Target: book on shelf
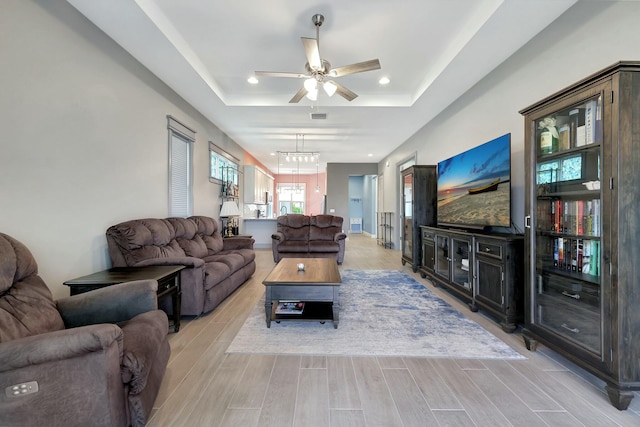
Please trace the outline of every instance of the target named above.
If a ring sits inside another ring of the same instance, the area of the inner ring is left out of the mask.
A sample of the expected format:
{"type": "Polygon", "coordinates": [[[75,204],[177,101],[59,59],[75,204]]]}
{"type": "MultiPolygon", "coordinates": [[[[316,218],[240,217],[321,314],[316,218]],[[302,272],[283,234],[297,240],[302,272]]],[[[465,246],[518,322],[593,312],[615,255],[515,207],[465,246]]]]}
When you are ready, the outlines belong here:
{"type": "Polygon", "coordinates": [[[600,241],[596,240],[584,240],[582,246],[582,268],[581,273],[588,274],[594,276],[601,276],[600,265],[600,241]]]}
{"type": "Polygon", "coordinates": [[[591,199],[593,200],[559,201],[551,201],[551,216],[553,219],[552,231],[560,233],[567,233],[579,235],[584,235],[599,236],[600,218],[600,199],[591,199]]]}
{"type": "Polygon", "coordinates": [[[276,310],[276,314],[302,314],[303,312],[305,303],[301,301],[279,301],[276,310]]]}
{"type": "Polygon", "coordinates": [[[587,101],[585,111],[585,145],[592,144],[595,142],[596,136],[596,118],[597,102],[594,98],[594,100],[587,101]]]}
{"type": "Polygon", "coordinates": [[[569,111],[569,118],[571,137],[571,149],[579,146],[585,145],[585,108],[576,108],[569,111]]]}
{"type": "Polygon", "coordinates": [[[600,263],[600,240],[562,237],[552,238],[548,245],[548,250],[553,252],[553,264],[557,269],[597,276],[601,276],[600,263]]]}

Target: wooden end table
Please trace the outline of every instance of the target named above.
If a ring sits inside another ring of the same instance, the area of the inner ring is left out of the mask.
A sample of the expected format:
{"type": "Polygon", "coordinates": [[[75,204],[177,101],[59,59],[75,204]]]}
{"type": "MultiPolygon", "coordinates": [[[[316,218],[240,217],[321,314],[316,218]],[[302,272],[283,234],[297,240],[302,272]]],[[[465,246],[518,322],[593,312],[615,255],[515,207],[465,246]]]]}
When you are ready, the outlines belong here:
{"type": "Polygon", "coordinates": [[[181,292],[180,273],[185,267],[181,265],[129,267],[116,267],[63,282],[69,287],[71,296],[112,285],[137,280],[156,280],[158,283],[157,296],[158,300],[166,296],[170,295],[172,299],[173,319],[174,332],[178,332],[180,327],[181,303],[181,292]]]}
{"type": "Polygon", "coordinates": [[[336,260],[332,258],[282,258],[263,282],[266,288],[265,293],[265,306],[266,324],[269,329],[272,320],[278,322],[285,320],[304,321],[319,321],[323,323],[328,320],[333,322],[334,328],[338,329],[339,317],[339,290],[341,279],[336,260]],[[301,301],[305,303],[304,310],[299,314],[276,314],[277,302],[282,300],[291,301],[301,301]],[[304,271],[299,271],[297,265],[302,262],[305,266],[304,271]]]}

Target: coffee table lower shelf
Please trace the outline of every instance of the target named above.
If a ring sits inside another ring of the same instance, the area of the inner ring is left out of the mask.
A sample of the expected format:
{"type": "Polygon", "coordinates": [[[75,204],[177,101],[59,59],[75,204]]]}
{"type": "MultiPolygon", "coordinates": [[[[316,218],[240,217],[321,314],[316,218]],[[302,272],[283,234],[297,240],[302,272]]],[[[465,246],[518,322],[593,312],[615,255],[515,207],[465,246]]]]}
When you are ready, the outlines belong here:
{"type": "MultiPolygon", "coordinates": [[[[304,310],[299,314],[276,314],[276,309],[279,301],[274,301],[271,313],[271,321],[278,323],[281,321],[317,322],[324,323],[330,321],[334,322],[334,328],[337,328],[337,322],[333,315],[333,303],[329,302],[321,302],[313,301],[305,302],[304,310]]],[[[269,321],[267,326],[270,327],[269,321]]]]}

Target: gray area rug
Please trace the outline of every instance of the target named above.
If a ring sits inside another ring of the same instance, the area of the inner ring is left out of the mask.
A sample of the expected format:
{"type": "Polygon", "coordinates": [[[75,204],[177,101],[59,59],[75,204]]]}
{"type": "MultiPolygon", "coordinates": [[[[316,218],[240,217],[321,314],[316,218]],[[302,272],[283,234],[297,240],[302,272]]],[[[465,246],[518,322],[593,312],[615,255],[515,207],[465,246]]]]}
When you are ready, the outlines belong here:
{"type": "Polygon", "coordinates": [[[399,356],[456,358],[513,359],[527,359],[473,321],[467,318],[406,273],[393,270],[342,270],[341,274],[343,282],[340,288],[340,320],[338,330],[331,323],[284,321],[280,323],[271,322],[271,328],[265,327],[264,300],[259,301],[229,347],[226,353],[250,353],[273,354],[370,356],[399,356]]]}

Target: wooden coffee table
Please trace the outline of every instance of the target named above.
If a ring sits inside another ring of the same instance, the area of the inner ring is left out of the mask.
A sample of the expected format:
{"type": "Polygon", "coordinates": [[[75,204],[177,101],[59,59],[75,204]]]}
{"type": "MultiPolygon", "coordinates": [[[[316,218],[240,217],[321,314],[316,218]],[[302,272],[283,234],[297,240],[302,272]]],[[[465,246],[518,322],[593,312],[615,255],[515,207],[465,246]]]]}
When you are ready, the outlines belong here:
{"type": "Polygon", "coordinates": [[[332,258],[283,258],[275,267],[262,283],[266,286],[265,297],[265,311],[267,328],[271,326],[271,320],[278,322],[286,320],[301,321],[319,321],[323,323],[328,320],[333,322],[334,328],[338,328],[339,318],[339,290],[341,279],[336,260],[332,258]],[[305,303],[304,309],[301,314],[276,314],[277,303],[282,300],[291,301],[301,301],[305,303]],[[304,271],[298,271],[298,263],[303,263],[305,267],[304,271]]]}

